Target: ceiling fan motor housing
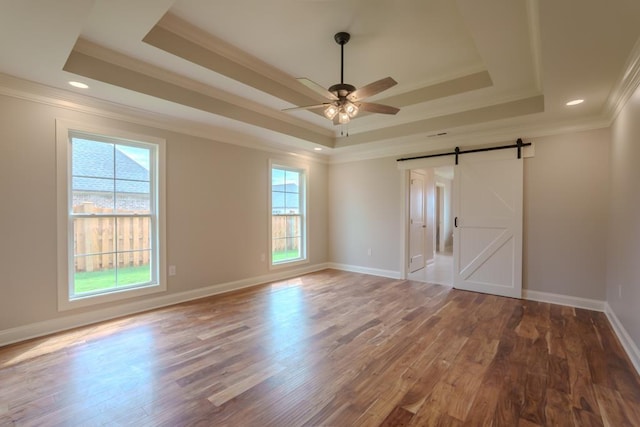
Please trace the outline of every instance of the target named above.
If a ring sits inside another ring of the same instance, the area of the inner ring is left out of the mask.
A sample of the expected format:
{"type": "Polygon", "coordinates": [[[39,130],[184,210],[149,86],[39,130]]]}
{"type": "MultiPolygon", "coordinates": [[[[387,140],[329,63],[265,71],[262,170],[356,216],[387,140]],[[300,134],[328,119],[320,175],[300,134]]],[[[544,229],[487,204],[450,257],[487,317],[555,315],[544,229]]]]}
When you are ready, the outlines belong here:
{"type": "Polygon", "coordinates": [[[344,98],[352,92],[356,90],[354,86],[349,84],[339,83],[340,84],[335,84],[331,86],[328,90],[340,98],[344,98]]]}

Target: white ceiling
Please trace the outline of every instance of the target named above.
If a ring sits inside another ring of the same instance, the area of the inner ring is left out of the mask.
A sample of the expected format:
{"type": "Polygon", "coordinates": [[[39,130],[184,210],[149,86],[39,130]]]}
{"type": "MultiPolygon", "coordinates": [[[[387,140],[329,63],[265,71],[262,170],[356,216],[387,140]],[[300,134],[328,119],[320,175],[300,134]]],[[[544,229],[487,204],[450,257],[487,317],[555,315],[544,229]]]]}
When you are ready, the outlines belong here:
{"type": "Polygon", "coordinates": [[[302,152],[321,146],[328,155],[356,156],[377,152],[424,152],[450,141],[521,137],[600,126],[610,121],[627,83],[637,77],[640,52],[640,3],[636,0],[574,0],[552,1],[524,0],[146,0],[21,0],[0,0],[0,73],[185,121],[210,130],[214,138],[233,143],[249,140],[302,152]],[[337,31],[351,32],[351,39],[345,47],[345,82],[358,87],[391,75],[399,84],[370,99],[401,108],[397,115],[363,114],[344,127],[336,126],[320,115],[309,111],[281,112],[283,108],[322,102],[322,98],[297,82],[295,77],[306,77],[326,87],[340,81],[340,48],[332,37],[337,31]],[[66,82],[76,79],[90,84],[89,90],[72,89],[66,82]],[[575,97],[586,101],[572,109],[564,104],[575,97]]]}

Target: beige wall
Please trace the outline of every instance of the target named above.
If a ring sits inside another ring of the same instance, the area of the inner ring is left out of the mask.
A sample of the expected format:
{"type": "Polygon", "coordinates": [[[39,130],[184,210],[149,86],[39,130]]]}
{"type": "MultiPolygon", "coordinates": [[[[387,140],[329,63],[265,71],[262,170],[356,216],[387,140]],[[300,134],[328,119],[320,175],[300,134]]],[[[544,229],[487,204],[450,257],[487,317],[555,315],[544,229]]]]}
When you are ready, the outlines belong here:
{"type": "MultiPolygon", "coordinates": [[[[605,299],[605,249],[610,136],[607,129],[535,139],[535,157],[524,160],[524,285],[525,289],[599,300],[605,299]]],[[[401,174],[397,169],[395,157],[342,164],[331,166],[329,182],[330,230],[330,260],[336,263],[401,272],[402,258],[401,248],[402,218],[401,174]],[[366,257],[366,248],[373,246],[373,257],[366,257]]]]}
{"type": "Polygon", "coordinates": [[[329,220],[330,244],[329,257],[332,262],[354,266],[379,269],[399,273],[401,269],[401,210],[403,202],[401,195],[401,173],[397,170],[395,160],[388,158],[331,165],[329,172],[329,220]],[[367,255],[367,249],[371,247],[371,256],[367,255]]]}
{"type": "MultiPolygon", "coordinates": [[[[114,121],[51,106],[0,95],[0,272],[0,331],[36,322],[54,319],[109,306],[59,313],[57,309],[56,256],[56,231],[55,118],[85,121],[167,139],[167,255],[169,264],[176,265],[178,275],[168,278],[168,294],[174,294],[214,285],[269,274],[268,262],[261,262],[261,254],[268,254],[268,175],[269,159],[278,157],[267,152],[221,143],[162,130],[114,121]]],[[[328,167],[321,163],[307,162],[309,169],[309,251],[310,265],[328,262],[327,197],[328,167]]]]}
{"type": "Polygon", "coordinates": [[[637,347],[640,347],[640,177],[640,89],[638,89],[626,105],[615,121],[612,127],[611,180],[609,203],[610,207],[607,248],[607,302],[637,347]]]}
{"type": "Polygon", "coordinates": [[[535,138],[535,156],[524,160],[524,209],[523,288],[533,290],[599,300],[605,300],[605,251],[608,192],[610,135],[607,129],[547,137],[535,138]]]}

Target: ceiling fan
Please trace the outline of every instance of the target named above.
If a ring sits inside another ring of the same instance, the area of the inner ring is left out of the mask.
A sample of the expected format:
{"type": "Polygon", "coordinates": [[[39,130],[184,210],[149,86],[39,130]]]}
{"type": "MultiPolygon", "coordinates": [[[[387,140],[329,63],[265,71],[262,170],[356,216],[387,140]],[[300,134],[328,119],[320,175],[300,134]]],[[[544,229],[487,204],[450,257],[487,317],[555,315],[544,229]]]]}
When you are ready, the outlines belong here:
{"type": "Polygon", "coordinates": [[[344,46],[350,39],[350,34],[346,32],[337,32],[334,37],[335,41],[341,46],[341,79],[339,84],[332,85],[328,90],[307,78],[298,78],[297,80],[315,92],[325,97],[328,101],[321,104],[288,108],[281,111],[288,111],[305,109],[310,110],[324,108],[324,116],[336,124],[346,124],[357,115],[360,110],[385,114],[396,114],[400,109],[386,105],[361,101],[366,98],[377,94],[397,84],[393,78],[387,77],[369,84],[357,89],[352,85],[344,83],[344,46]]]}

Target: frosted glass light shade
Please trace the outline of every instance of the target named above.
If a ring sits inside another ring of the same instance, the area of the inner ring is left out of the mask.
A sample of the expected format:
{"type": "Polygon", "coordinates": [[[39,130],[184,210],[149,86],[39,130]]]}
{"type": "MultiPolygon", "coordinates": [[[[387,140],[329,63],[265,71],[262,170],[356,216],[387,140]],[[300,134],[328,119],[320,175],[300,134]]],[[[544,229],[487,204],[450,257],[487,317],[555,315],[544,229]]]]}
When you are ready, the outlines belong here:
{"type": "Polygon", "coordinates": [[[337,107],[333,105],[329,105],[324,111],[324,115],[330,120],[334,120],[333,119],[336,115],[338,113],[338,109],[337,107]]]}

